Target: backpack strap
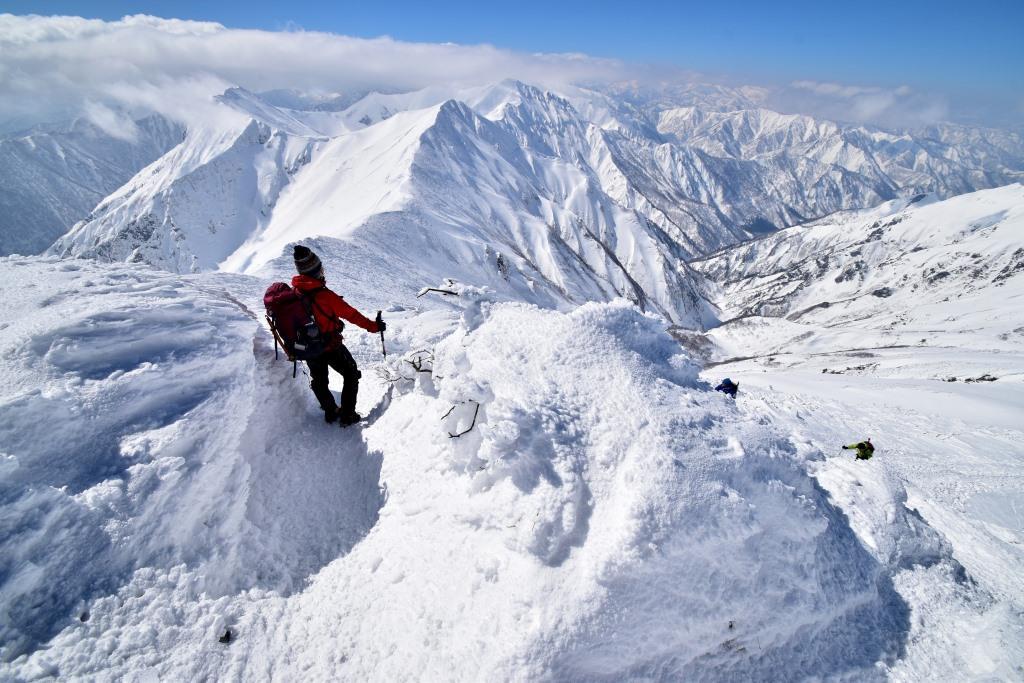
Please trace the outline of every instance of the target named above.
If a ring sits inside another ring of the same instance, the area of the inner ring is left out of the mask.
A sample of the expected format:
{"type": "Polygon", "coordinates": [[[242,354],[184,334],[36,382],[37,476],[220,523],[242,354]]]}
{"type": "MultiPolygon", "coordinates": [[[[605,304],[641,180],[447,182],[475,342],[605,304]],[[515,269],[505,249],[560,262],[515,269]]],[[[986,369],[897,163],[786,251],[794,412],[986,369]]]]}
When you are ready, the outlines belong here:
{"type": "MultiPolygon", "coordinates": [[[[299,290],[295,290],[306,309],[308,314],[315,319],[310,304],[327,319],[333,319],[338,323],[339,327],[338,331],[344,328],[344,322],[340,320],[337,316],[331,314],[324,310],[316,301],[316,293],[320,291],[326,290],[326,287],[322,286],[305,292],[300,292],[299,290]],[[305,295],[309,295],[309,300],[308,302],[305,295]]],[[[334,335],[331,331],[328,335],[334,335]]]]}
{"type": "MultiPolygon", "coordinates": [[[[306,293],[295,288],[295,293],[309,316],[314,319],[313,312],[310,302],[306,297],[306,293]]],[[[315,288],[308,293],[313,295],[312,304],[315,305],[315,292],[322,288],[315,288]]]]}

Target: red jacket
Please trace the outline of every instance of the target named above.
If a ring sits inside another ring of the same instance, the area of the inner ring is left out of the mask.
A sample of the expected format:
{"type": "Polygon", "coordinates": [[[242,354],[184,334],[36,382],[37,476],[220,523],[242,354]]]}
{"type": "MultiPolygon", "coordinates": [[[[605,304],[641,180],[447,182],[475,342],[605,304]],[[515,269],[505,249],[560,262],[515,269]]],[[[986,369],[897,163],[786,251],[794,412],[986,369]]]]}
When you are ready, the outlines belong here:
{"type": "Polygon", "coordinates": [[[371,333],[379,332],[376,322],[366,317],[357,310],[345,302],[342,298],[326,287],[324,282],[320,280],[307,275],[295,275],[292,279],[292,287],[305,295],[312,305],[314,317],[320,330],[325,334],[335,334],[337,342],[330,344],[334,348],[341,340],[339,318],[356,325],[371,333]]]}

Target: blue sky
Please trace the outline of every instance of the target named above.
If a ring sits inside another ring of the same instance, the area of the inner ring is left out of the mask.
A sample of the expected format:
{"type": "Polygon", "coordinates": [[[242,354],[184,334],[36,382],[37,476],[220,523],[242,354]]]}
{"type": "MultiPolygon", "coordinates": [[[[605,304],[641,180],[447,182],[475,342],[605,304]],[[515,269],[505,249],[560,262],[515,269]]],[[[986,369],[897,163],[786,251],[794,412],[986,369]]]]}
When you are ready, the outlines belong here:
{"type": "Polygon", "coordinates": [[[524,51],[577,52],[632,61],[674,65],[701,71],[772,80],[813,79],[858,84],[899,85],[1014,95],[1024,90],[1024,0],[956,2],[937,0],[833,2],[826,0],[783,2],[611,2],[570,0],[502,2],[356,1],[309,3],[253,0],[243,3],[198,2],[187,0],[140,2],[33,1],[0,3],[0,9],[17,14],[70,14],[107,19],[135,13],[216,21],[231,27],[279,30],[292,26],[364,37],[387,35],[407,41],[483,43],[524,51]]]}
{"type": "Polygon", "coordinates": [[[501,2],[370,0],[312,3],[253,0],[243,3],[152,0],[148,2],[41,0],[0,0],[0,12],[74,15],[107,20],[106,30],[118,32],[113,51],[66,27],[84,22],[47,19],[14,21],[27,33],[8,37],[16,49],[0,56],[0,72],[21,74],[6,85],[1,78],[0,123],[81,106],[113,81],[175,79],[186,73],[214,73],[225,82],[253,88],[295,87],[344,91],[362,86],[410,89],[441,82],[514,76],[538,83],[556,71],[563,78],[586,83],[628,77],[689,80],[692,70],[707,82],[777,86],[770,107],[828,118],[894,127],[913,127],[940,120],[1024,129],[1024,0],[975,0],[971,2],[900,0],[753,2],[746,0],[630,3],[574,0],[501,2]],[[219,32],[233,35],[199,44],[172,40],[173,28],[158,41],[137,27],[148,22],[117,22],[128,14],[217,22],[231,29],[261,29],[264,33],[219,32]],[[575,53],[618,60],[619,67],[595,60],[531,57],[532,53],[575,53]],[[305,39],[295,29],[324,32],[325,36],[305,39]],[[400,44],[369,40],[388,35],[400,44]],[[40,27],[64,26],[52,35],[40,27]],[[469,46],[452,50],[441,43],[469,46]]]}

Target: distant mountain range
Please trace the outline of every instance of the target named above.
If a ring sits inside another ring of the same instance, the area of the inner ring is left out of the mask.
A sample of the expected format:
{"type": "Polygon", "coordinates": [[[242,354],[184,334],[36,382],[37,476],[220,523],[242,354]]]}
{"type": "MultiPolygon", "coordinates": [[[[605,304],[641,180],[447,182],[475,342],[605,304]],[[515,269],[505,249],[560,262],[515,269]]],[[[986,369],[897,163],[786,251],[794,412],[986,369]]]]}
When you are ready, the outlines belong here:
{"type": "Polygon", "coordinates": [[[892,344],[915,344],[940,337],[953,346],[959,334],[987,332],[992,339],[1019,339],[1024,333],[1021,320],[1004,314],[1024,282],[1024,253],[1019,228],[1024,209],[1024,186],[1016,184],[939,201],[932,194],[891,201],[870,210],[839,213],[822,220],[783,230],[690,263],[720,288],[716,300],[721,303],[720,318],[728,325],[749,327],[752,335],[767,323],[784,331],[779,349],[792,348],[792,336],[808,343],[808,330],[850,328],[890,340],[892,344]]]}
{"type": "MultiPolygon", "coordinates": [[[[557,93],[512,80],[490,86],[459,90],[436,88],[407,93],[307,96],[289,91],[258,94],[235,88],[218,98],[231,118],[191,127],[178,144],[167,144],[179,131],[149,118],[130,159],[119,167],[121,185],[88,210],[66,204],[53,192],[34,200],[55,215],[82,218],[50,248],[53,253],[145,262],[180,273],[214,269],[255,271],[283,254],[287,244],[308,238],[336,239],[376,253],[386,266],[413,269],[424,279],[457,276],[547,303],[623,295],[680,323],[702,326],[711,315],[688,261],[775,230],[842,211],[925,193],[941,198],[1024,180],[1024,142],[1016,133],[945,125],[918,131],[887,131],[765,110],[759,89],[698,86],[644,90],[623,86],[598,90],[566,87],[557,93]],[[145,161],[149,152],[155,159],[127,180],[145,161]]],[[[42,228],[23,212],[19,222],[0,225],[6,245],[14,232],[38,234],[37,246],[60,234],[60,228],[42,228]]],[[[90,163],[73,157],[63,163],[77,174],[90,163]]]]}

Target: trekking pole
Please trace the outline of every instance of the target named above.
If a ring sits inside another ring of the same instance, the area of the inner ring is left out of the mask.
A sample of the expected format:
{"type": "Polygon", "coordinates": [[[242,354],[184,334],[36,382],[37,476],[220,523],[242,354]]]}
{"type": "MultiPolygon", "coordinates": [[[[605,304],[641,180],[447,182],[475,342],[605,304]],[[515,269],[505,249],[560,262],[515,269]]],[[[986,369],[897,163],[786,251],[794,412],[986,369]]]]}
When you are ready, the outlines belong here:
{"type": "MultiPolygon", "coordinates": [[[[386,349],[384,339],[384,334],[383,329],[379,331],[380,336],[382,348],[382,354],[386,360],[386,349]]],[[[376,318],[376,322],[380,325],[383,321],[382,320],[382,311],[378,310],[376,318]]]]}

